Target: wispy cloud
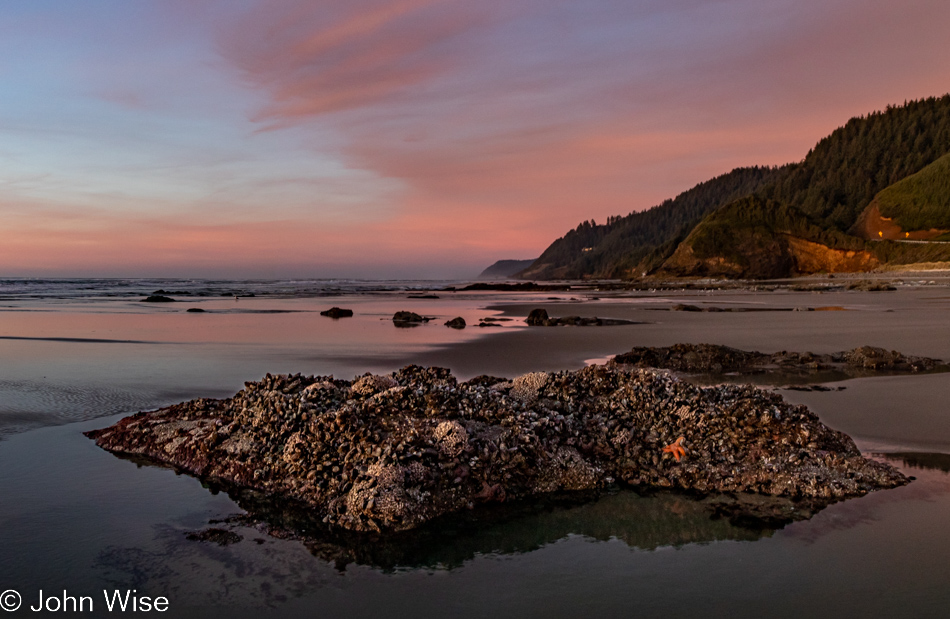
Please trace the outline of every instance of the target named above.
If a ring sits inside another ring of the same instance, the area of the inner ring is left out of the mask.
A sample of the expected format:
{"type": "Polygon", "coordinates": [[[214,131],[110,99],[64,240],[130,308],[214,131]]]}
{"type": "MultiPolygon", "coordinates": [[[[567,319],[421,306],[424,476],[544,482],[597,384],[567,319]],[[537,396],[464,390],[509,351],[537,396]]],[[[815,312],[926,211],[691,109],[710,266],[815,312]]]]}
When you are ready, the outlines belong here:
{"type": "Polygon", "coordinates": [[[310,116],[362,107],[387,101],[455,67],[453,38],[467,31],[483,19],[475,3],[447,2],[443,0],[364,0],[350,3],[306,2],[261,3],[220,38],[223,53],[239,67],[248,82],[268,89],[273,101],[256,115],[257,119],[283,124],[310,116]]]}

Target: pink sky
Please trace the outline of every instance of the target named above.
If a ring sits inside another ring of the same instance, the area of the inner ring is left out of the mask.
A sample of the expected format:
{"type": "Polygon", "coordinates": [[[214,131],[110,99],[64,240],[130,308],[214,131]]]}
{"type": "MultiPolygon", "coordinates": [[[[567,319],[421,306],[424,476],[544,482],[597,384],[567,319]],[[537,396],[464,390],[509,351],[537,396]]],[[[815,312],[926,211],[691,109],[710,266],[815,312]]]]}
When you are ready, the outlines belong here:
{"type": "Polygon", "coordinates": [[[854,115],[950,90],[949,3],[936,1],[824,0],[509,1],[367,0],[341,2],[281,0],[137,2],[35,3],[22,0],[0,6],[0,70],[9,94],[0,108],[0,217],[0,276],[56,275],[261,277],[466,277],[499,258],[531,258],[580,221],[641,210],[739,165],[776,165],[801,159],[815,142],[854,115]]]}

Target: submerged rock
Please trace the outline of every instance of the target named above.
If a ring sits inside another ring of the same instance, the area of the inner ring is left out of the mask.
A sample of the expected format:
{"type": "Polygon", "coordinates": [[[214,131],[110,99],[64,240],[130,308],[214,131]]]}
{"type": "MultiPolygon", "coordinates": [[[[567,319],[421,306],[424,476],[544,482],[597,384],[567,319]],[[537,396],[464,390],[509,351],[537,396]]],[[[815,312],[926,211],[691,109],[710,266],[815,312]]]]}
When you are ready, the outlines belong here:
{"type": "Polygon", "coordinates": [[[187,534],[186,538],[192,541],[209,542],[214,543],[220,546],[225,546],[240,542],[243,538],[239,535],[231,531],[224,529],[215,527],[187,534]]]}
{"type": "Polygon", "coordinates": [[[464,329],[466,326],[466,321],[461,317],[456,317],[446,322],[445,326],[456,329],[464,329]]]}
{"type": "Polygon", "coordinates": [[[733,493],[740,492],[780,497],[811,509],[878,489],[904,485],[908,480],[891,466],[863,458],[849,436],[825,427],[805,406],[792,406],[776,394],[745,386],[696,387],[665,372],[616,366],[593,366],[577,371],[529,373],[511,380],[483,376],[461,384],[445,369],[410,366],[386,376],[365,375],[352,382],[325,376],[268,376],[225,400],[201,399],[125,418],[111,427],[86,433],[100,446],[115,453],[144,456],[238,491],[252,491],[301,507],[332,528],[359,531],[395,531],[411,529],[437,517],[486,502],[519,500],[562,491],[597,491],[619,483],[635,487],[733,493]]]}
{"type": "Polygon", "coordinates": [[[165,296],[161,295],[153,294],[141,300],[141,302],[157,303],[161,303],[176,302],[176,300],[172,298],[165,296]]]}

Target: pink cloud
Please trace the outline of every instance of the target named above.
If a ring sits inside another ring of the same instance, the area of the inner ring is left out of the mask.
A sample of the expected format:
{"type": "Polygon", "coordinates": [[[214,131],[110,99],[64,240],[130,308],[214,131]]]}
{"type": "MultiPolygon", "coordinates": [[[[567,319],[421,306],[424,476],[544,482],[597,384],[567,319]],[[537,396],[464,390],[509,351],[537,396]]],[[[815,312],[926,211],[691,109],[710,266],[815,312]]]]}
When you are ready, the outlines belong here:
{"type": "MultiPolygon", "coordinates": [[[[248,82],[268,93],[271,101],[255,118],[282,127],[313,122],[330,124],[347,137],[341,154],[350,165],[407,183],[388,228],[441,252],[436,236],[460,246],[499,250],[520,247],[536,252],[581,220],[647,208],[701,181],[740,165],[779,164],[802,158],[815,141],[852,116],[884,105],[868,93],[903,73],[893,62],[887,64],[889,76],[875,76],[864,56],[928,46],[933,52],[950,50],[950,44],[929,36],[915,37],[914,26],[930,33],[933,22],[923,14],[903,20],[886,41],[875,30],[886,31],[897,7],[878,1],[866,10],[855,0],[826,3],[782,3],[781,11],[751,3],[603,4],[572,23],[571,4],[521,2],[513,13],[500,4],[426,0],[374,1],[331,10],[325,3],[264,2],[237,27],[222,35],[222,49],[248,82]],[[827,66],[868,80],[857,88],[842,75],[824,75],[827,66]],[[843,85],[854,91],[842,97],[843,85]]],[[[901,84],[906,90],[927,80],[918,74],[901,84]]]]}
{"type": "Polygon", "coordinates": [[[294,119],[362,107],[384,101],[451,69],[453,65],[451,39],[471,28],[482,19],[472,5],[436,0],[365,0],[351,3],[308,2],[262,3],[220,38],[223,52],[240,69],[247,82],[270,90],[272,103],[258,114],[257,119],[284,125],[294,119]]]}

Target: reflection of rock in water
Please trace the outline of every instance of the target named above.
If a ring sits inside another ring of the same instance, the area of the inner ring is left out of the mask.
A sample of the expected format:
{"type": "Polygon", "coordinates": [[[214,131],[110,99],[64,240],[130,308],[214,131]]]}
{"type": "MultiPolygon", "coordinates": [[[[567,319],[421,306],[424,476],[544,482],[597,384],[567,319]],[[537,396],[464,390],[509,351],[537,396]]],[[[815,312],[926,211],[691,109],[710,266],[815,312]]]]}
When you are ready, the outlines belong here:
{"type": "Polygon", "coordinates": [[[311,519],[304,509],[294,510],[253,493],[236,493],[232,496],[250,514],[230,519],[230,525],[263,527],[274,537],[299,540],[318,558],[334,563],[339,570],[352,563],[383,569],[448,569],[457,567],[479,555],[528,553],[572,535],[578,535],[597,541],[620,540],[633,549],[650,551],[660,547],[728,540],[752,541],[769,535],[791,521],[809,518],[814,512],[785,499],[755,495],[716,495],[704,497],[661,491],[644,496],[625,489],[597,498],[594,494],[574,493],[546,497],[540,501],[495,505],[464,513],[446,516],[416,530],[388,535],[332,533],[322,524],[311,519]]]}
{"type": "Polygon", "coordinates": [[[906,466],[917,468],[950,472],[950,454],[933,453],[904,452],[906,453],[897,453],[877,454],[886,459],[902,463],[906,466]]]}

